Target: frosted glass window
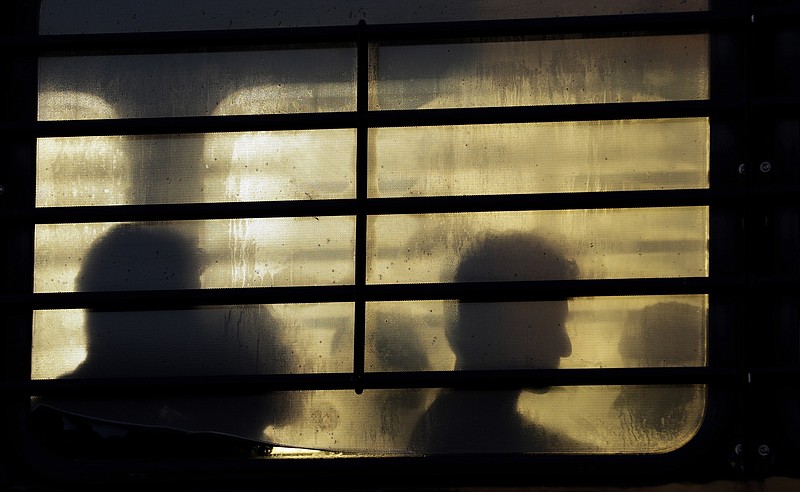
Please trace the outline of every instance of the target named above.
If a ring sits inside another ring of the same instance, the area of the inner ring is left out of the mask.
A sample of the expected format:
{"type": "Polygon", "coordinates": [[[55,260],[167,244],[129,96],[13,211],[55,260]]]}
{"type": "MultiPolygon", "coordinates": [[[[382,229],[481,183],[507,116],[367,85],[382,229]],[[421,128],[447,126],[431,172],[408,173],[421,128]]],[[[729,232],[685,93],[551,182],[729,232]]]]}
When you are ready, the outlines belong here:
{"type": "Polygon", "coordinates": [[[541,237],[552,243],[558,256],[575,264],[577,279],[661,277],[702,277],[708,275],[708,207],[667,207],[660,208],[536,211],[447,214],[391,215],[369,217],[369,237],[367,281],[372,284],[446,282],[452,281],[462,254],[484,237],[509,236],[508,242],[520,241],[516,256],[524,257],[526,262],[504,266],[501,270],[493,271],[489,266],[476,272],[472,280],[529,280],[570,278],[557,271],[538,272],[533,269],[542,258],[524,256],[526,240],[531,236],[541,237]]]}
{"type": "Polygon", "coordinates": [[[699,430],[705,415],[705,387],[693,385],[640,387],[584,386],[531,388],[521,391],[493,391],[489,392],[442,390],[416,424],[409,440],[409,448],[419,454],[462,453],[577,453],[600,454],[635,453],[666,453],[679,448],[689,442],[699,430]]]}
{"type": "Polygon", "coordinates": [[[350,111],[355,110],[355,80],[356,50],[350,47],[327,47],[314,49],[189,53],[67,56],[39,57],[39,120],[190,116],[204,116],[214,114],[273,114],[315,112],[350,111]],[[70,110],[88,103],[86,93],[103,100],[114,109],[114,115],[70,110]]]}
{"type": "MultiPolygon", "coordinates": [[[[676,449],[693,437],[704,417],[705,388],[701,386],[592,386],[531,388],[522,391],[454,392],[443,390],[368,390],[359,395],[351,391],[322,391],[267,395],[262,403],[252,397],[219,398],[181,397],[150,399],[47,401],[77,413],[103,415],[106,419],[197,430],[221,430],[290,447],[365,454],[407,454],[474,451],[503,452],[661,453],[676,449]],[[462,437],[427,433],[439,426],[463,430],[462,437]],[[459,402],[481,410],[466,415],[446,402],[459,402]],[[511,439],[507,433],[514,424],[534,429],[511,439]],[[479,450],[464,440],[463,435],[483,436],[479,450]],[[496,414],[494,404],[499,402],[508,414],[496,414]],[[228,418],[234,408],[242,420],[228,418]],[[492,429],[490,439],[480,429],[492,429]]],[[[90,377],[102,370],[116,376],[235,373],[266,372],[316,372],[349,370],[352,354],[352,304],[323,304],[313,305],[232,306],[157,313],[85,313],[79,310],[35,312],[34,319],[34,377],[90,377]],[[59,357],[67,354],[63,344],[53,344],[57,340],[72,340],[72,367],[58,367],[59,357]],[[114,357],[102,359],[103,341],[114,357]],[[81,335],[85,315],[89,335],[81,335]],[[208,346],[213,347],[214,358],[207,358],[208,346]]],[[[675,337],[681,341],[684,353],[692,355],[670,365],[704,365],[706,296],[641,296],[631,297],[570,299],[566,329],[572,343],[571,354],[561,358],[561,367],[628,367],[642,365],[629,357],[632,350],[648,358],[647,366],[660,366],[667,355],[675,353],[675,337]],[[649,337],[650,345],[630,344],[630,337],[649,337]]],[[[455,357],[447,358],[446,322],[459,321],[442,317],[453,304],[438,302],[369,303],[368,308],[367,371],[452,370],[455,357]]],[[[526,315],[536,314],[536,307],[527,306],[526,315]]],[[[520,342],[508,345],[518,351],[520,342]]]]}
{"type": "MultiPolygon", "coordinates": [[[[346,374],[353,371],[355,336],[363,327],[365,373],[496,370],[691,367],[708,365],[708,294],[577,297],[516,302],[458,302],[443,285],[439,300],[366,302],[365,326],[356,326],[358,301],[312,304],[301,295],[294,304],[215,305],[148,311],[126,306],[118,310],[57,309],[33,311],[32,379],[119,377],[346,374]]],[[[42,137],[36,141],[36,207],[360,199],[431,197],[709,188],[710,120],[706,117],[400,127],[367,129],[366,198],[356,194],[356,129],[265,130],[185,134],[42,137]]],[[[367,288],[384,284],[709,277],[709,206],[366,215],[366,258],[356,258],[356,216],[209,219],[161,222],[36,224],[34,231],[34,293],[356,285],[356,261],[366,261],[367,288]]],[[[111,422],[230,434],[271,443],[275,456],[416,455],[447,453],[666,453],[690,442],[704,421],[707,387],[698,385],[544,387],[533,385],[513,390],[475,391],[432,388],[256,392],[233,396],[164,395],[81,398],[36,398],[33,402],[111,422]]],[[[368,111],[709,100],[709,34],[637,35],[541,36],[419,43],[374,42],[369,47],[368,111]]],[[[49,121],[208,116],[317,114],[356,111],[357,46],[343,43],[334,45],[260,47],[170,53],[50,54],[38,58],[38,120],[49,121]]],[[[52,34],[256,28],[397,23],[708,11],[707,0],[655,4],[639,0],[604,3],[575,1],[497,2],[454,0],[410,4],[347,0],[343,3],[169,1],[109,2],[42,0],[40,33],[52,34]]]]}
{"type": "MultiPolygon", "coordinates": [[[[478,303],[458,303],[451,301],[412,301],[369,303],[367,307],[366,371],[416,370],[421,371],[637,367],[693,367],[706,366],[707,296],[701,295],[578,298],[561,301],[478,303]]],[[[697,385],[665,386],[530,387],[523,390],[501,390],[486,392],[447,389],[439,391],[409,433],[409,450],[420,454],[491,452],[560,452],[601,453],[634,452],[657,453],[672,451],[689,441],[698,430],[704,417],[706,387],[697,385]]]]}
{"type": "Polygon", "coordinates": [[[351,217],[309,217],[305,218],[247,219],[196,221],[171,224],[125,224],[103,223],[36,225],[35,236],[34,292],[176,289],[352,284],[354,272],[353,260],[355,220],[351,217]]]}
{"type": "Polygon", "coordinates": [[[708,9],[707,0],[683,0],[679,2],[654,2],[647,0],[616,0],[612,2],[587,2],[583,0],[539,0],[535,2],[464,0],[449,0],[402,2],[387,2],[380,0],[338,0],[334,3],[318,0],[301,2],[286,0],[264,2],[260,0],[229,0],[222,2],[215,0],[140,0],[134,3],[124,0],[43,0],[41,12],[40,33],[47,34],[110,32],[171,31],[178,30],[302,27],[325,25],[352,25],[363,19],[372,24],[500,19],[513,18],[550,17],[703,11],[708,9]]]}
{"type": "Polygon", "coordinates": [[[671,386],[659,385],[646,387],[586,386],[528,389],[521,392],[443,392],[425,389],[393,390],[368,390],[359,395],[351,391],[275,392],[255,396],[217,397],[164,397],[156,400],[122,397],[90,400],[59,398],[56,404],[81,415],[88,409],[108,416],[105,420],[143,425],[165,425],[188,430],[220,432],[264,441],[274,445],[272,457],[380,456],[393,455],[409,456],[444,453],[495,452],[615,454],[624,453],[664,453],[676,450],[691,440],[699,429],[705,414],[705,387],[691,385],[671,386]],[[438,396],[446,403],[462,403],[487,411],[481,404],[489,401],[506,403],[506,413],[500,417],[480,411],[474,413],[470,422],[462,411],[428,414],[438,396]],[[459,436],[429,435],[424,431],[442,423],[442,430],[451,429],[459,436]],[[484,437],[481,447],[470,446],[463,440],[471,436],[484,437]],[[523,425],[528,431],[520,432],[513,425],[523,425]],[[513,430],[514,437],[508,438],[509,429],[513,430]]]}
{"type": "Polygon", "coordinates": [[[472,421],[460,420],[458,411],[434,416],[428,413],[438,396],[451,397],[450,393],[441,393],[437,390],[368,390],[360,395],[345,391],[317,391],[306,402],[306,418],[300,418],[273,432],[272,436],[277,442],[307,448],[350,452],[363,455],[386,454],[416,455],[446,452],[549,452],[603,454],[634,453],[662,453],[672,451],[687,443],[699,429],[705,414],[705,387],[685,385],[647,387],[639,399],[628,399],[625,388],[617,386],[586,386],[528,389],[521,392],[455,392],[452,402],[486,410],[481,404],[486,402],[507,403],[506,414],[500,415],[478,411],[472,414],[472,421]],[[439,423],[446,434],[448,428],[461,436],[429,436],[425,434],[426,425],[439,423]],[[480,448],[464,446],[463,441],[471,436],[485,437],[480,448]],[[516,424],[524,426],[530,431],[507,433],[516,424]],[[424,437],[441,438],[434,443],[425,442],[424,437]],[[655,418],[664,423],[656,426],[649,423],[655,418]]]}
{"type": "Polygon", "coordinates": [[[482,369],[589,368],[661,367],[696,367],[706,365],[707,327],[707,295],[675,295],[671,296],[577,297],[562,301],[478,303],[459,304],[455,301],[403,301],[367,303],[366,347],[365,368],[368,372],[403,371],[449,371],[457,369],[455,347],[458,323],[473,323],[476,328],[486,330],[487,339],[471,333],[468,344],[459,344],[473,360],[482,369]],[[549,319],[556,336],[548,337],[541,336],[549,319]],[[502,344],[501,339],[512,341],[508,346],[502,344]],[[523,325],[518,329],[513,327],[515,323],[523,325]]]}
{"type": "Polygon", "coordinates": [[[158,311],[118,311],[51,310],[34,312],[33,322],[32,379],[70,378],[228,375],[345,372],[352,370],[353,305],[346,303],[213,306],[193,309],[158,311]]]}
{"type": "Polygon", "coordinates": [[[632,120],[423,127],[373,128],[370,135],[374,158],[370,163],[370,196],[381,197],[577,192],[708,188],[709,148],[709,122],[707,118],[632,120]]]}
{"type": "Polygon", "coordinates": [[[355,198],[356,133],[354,129],[300,131],[227,133],[210,134],[206,137],[204,160],[207,168],[216,168],[215,172],[207,174],[204,183],[206,201],[300,200],[317,199],[355,198]],[[219,190],[225,189],[224,196],[219,190]]]}
{"type": "Polygon", "coordinates": [[[37,143],[37,207],[218,202],[233,202],[351,198],[355,197],[355,130],[270,131],[151,136],[69,137],[40,138],[37,143]]]}
{"type": "Polygon", "coordinates": [[[709,97],[708,35],[676,35],[615,38],[585,38],[403,46],[387,45],[380,47],[375,73],[372,102],[372,109],[402,109],[519,106],[686,100],[703,100],[709,97]]]}

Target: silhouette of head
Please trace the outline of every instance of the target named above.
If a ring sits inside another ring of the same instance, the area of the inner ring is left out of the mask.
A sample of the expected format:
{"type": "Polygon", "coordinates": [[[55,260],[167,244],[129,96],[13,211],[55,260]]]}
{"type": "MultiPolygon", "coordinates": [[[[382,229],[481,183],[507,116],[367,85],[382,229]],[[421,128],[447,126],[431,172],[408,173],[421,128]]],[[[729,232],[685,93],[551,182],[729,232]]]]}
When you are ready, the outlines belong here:
{"type": "MultiPolygon", "coordinates": [[[[131,377],[224,376],[289,372],[294,361],[291,350],[282,339],[277,322],[266,307],[256,305],[160,310],[96,310],[86,312],[87,358],[70,377],[131,377]]],[[[204,263],[203,252],[198,248],[197,240],[172,226],[149,224],[123,224],[111,229],[93,245],[86,258],[78,279],[78,289],[84,291],[160,290],[196,289],[201,287],[200,277],[204,263]]],[[[293,403],[274,394],[260,394],[243,396],[209,397],[182,396],[153,398],[138,406],[123,402],[109,401],[97,417],[120,419],[117,415],[130,416],[130,422],[198,430],[229,432],[258,439],[266,425],[286,423],[298,409],[293,403]]]]}
{"type": "MultiPolygon", "coordinates": [[[[202,268],[202,255],[195,240],[168,226],[141,224],[121,224],[113,228],[93,244],[85,259],[77,281],[78,291],[174,290],[199,288],[202,268]]],[[[166,311],[112,312],[94,311],[87,313],[86,330],[89,362],[96,364],[102,361],[104,375],[112,376],[164,374],[174,375],[179,365],[175,359],[186,353],[185,348],[199,341],[194,335],[198,335],[197,314],[192,310],[185,311],[166,311]],[[187,330],[185,326],[192,326],[193,330],[187,330]],[[165,353],[171,353],[171,357],[165,357],[165,353]],[[141,374],[142,370],[153,374],[141,374]]]]}
{"type": "Polygon", "coordinates": [[[627,363],[638,367],[657,366],[693,366],[701,363],[700,357],[701,351],[699,344],[701,330],[705,327],[703,310],[698,306],[683,302],[662,302],[648,306],[632,316],[624,330],[619,343],[619,351],[627,363]]]}
{"type": "MultiPolygon", "coordinates": [[[[619,342],[619,350],[626,364],[635,367],[684,367],[703,365],[702,333],[705,328],[705,313],[703,308],[690,303],[670,301],[650,305],[631,316],[619,342]]],[[[669,386],[623,386],[615,402],[616,409],[636,427],[637,431],[677,434],[690,431],[691,425],[687,420],[692,414],[692,405],[705,400],[701,388],[695,385],[673,385],[669,386]]]]}
{"type": "Polygon", "coordinates": [[[121,224],[114,227],[94,243],[82,266],[78,279],[78,291],[144,290],[149,289],[184,289],[200,287],[200,275],[203,265],[202,253],[195,239],[181,233],[176,228],[165,225],[140,224],[121,224]]]}
{"type": "MultiPolygon", "coordinates": [[[[458,369],[506,369],[557,368],[561,358],[571,355],[571,344],[564,325],[568,309],[566,300],[551,301],[480,303],[459,302],[457,322],[449,324],[447,332],[448,340],[456,355],[458,369]]],[[[506,233],[486,236],[464,255],[455,277],[457,282],[571,279],[577,277],[577,268],[572,261],[564,258],[552,244],[540,237],[527,233],[506,233]]]]}

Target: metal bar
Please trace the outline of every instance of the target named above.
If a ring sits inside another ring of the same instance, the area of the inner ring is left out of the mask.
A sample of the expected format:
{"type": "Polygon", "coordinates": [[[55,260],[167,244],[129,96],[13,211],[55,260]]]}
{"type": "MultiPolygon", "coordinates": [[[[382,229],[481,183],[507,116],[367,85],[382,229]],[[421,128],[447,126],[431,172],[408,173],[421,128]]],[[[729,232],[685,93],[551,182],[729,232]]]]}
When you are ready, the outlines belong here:
{"type": "Polygon", "coordinates": [[[715,31],[736,29],[739,20],[735,14],[723,10],[719,11],[646,14],[629,14],[615,15],[521,19],[512,19],[430,23],[420,24],[385,24],[368,26],[368,37],[371,41],[390,42],[407,42],[421,40],[441,40],[495,37],[544,36],[576,34],[585,37],[631,33],[691,33],[703,31],[715,31]]]}
{"type": "Polygon", "coordinates": [[[282,28],[214,30],[172,31],[137,33],[112,33],[66,34],[28,36],[0,36],[0,45],[19,51],[37,52],[41,54],[57,53],[82,54],[110,53],[124,51],[169,53],[200,49],[212,46],[217,49],[258,46],[289,47],[300,45],[354,43],[357,38],[357,30],[352,24],[342,26],[323,26],[282,28]]]}
{"type": "Polygon", "coordinates": [[[342,200],[313,200],[225,203],[158,204],[85,207],[51,207],[28,210],[13,210],[0,211],[0,219],[12,222],[34,222],[38,224],[147,221],[198,220],[205,220],[239,218],[286,217],[319,217],[353,215],[358,212],[355,200],[351,199],[342,200]]]}
{"type": "Polygon", "coordinates": [[[223,132],[286,130],[334,129],[356,127],[357,115],[351,112],[329,112],[324,113],[273,114],[267,115],[197,116],[189,116],[88,120],[39,121],[29,126],[18,126],[7,124],[0,126],[4,131],[13,132],[31,133],[38,137],[105,136],[128,135],[150,135],[223,132]]]}
{"type": "Polygon", "coordinates": [[[354,128],[360,123],[370,127],[393,127],[553,122],[696,117],[733,115],[742,108],[736,104],[712,102],[708,100],[689,101],[624,102],[619,103],[470,108],[396,110],[369,111],[360,115],[355,112],[305,113],[291,114],[212,116],[189,116],[92,120],[68,120],[7,123],[0,124],[0,131],[7,133],[25,133],[41,137],[149,135],[219,132],[354,128]]]}
{"type": "MultiPolygon", "coordinates": [[[[678,384],[738,384],[740,375],[735,369],[702,367],[677,367],[671,368],[561,369],[500,370],[496,371],[454,371],[375,373],[365,373],[361,382],[364,389],[448,388],[485,391],[543,386],[669,385],[678,384]]],[[[321,374],[299,374],[181,377],[147,377],[37,380],[28,382],[0,383],[0,392],[5,395],[57,396],[78,398],[90,396],[113,397],[141,395],[156,396],[171,396],[181,394],[212,395],[227,394],[255,394],[274,391],[348,390],[355,389],[351,373],[325,373],[321,374]]]]}
{"type": "MultiPolygon", "coordinates": [[[[36,142],[30,135],[18,134],[0,136],[3,162],[0,172],[0,183],[5,189],[0,200],[0,210],[4,213],[8,210],[32,211],[35,206],[36,142]]],[[[34,251],[35,229],[31,223],[3,223],[3,233],[0,239],[0,291],[5,295],[26,295],[33,291],[34,251]]],[[[7,79],[0,82],[8,95],[0,109],[2,117],[28,125],[33,124],[37,116],[38,70],[37,58],[28,53],[19,53],[11,49],[4,49],[2,61],[4,75],[7,79]]],[[[30,314],[13,306],[7,306],[0,315],[0,325],[3,329],[0,339],[0,358],[4,359],[0,365],[0,379],[14,381],[27,381],[31,375],[32,318],[30,314]]],[[[31,36],[38,31],[38,1],[31,1],[21,5],[6,6],[3,14],[8,15],[9,31],[31,36]]],[[[0,435],[6,435],[5,429],[0,429],[0,435]]]]}
{"type": "Polygon", "coordinates": [[[362,19],[359,23],[359,32],[357,50],[357,109],[358,115],[356,169],[356,216],[354,272],[355,286],[354,308],[353,371],[353,382],[355,393],[362,393],[361,381],[364,375],[365,363],[366,302],[364,296],[367,279],[368,238],[367,229],[368,210],[369,148],[369,130],[368,126],[369,102],[369,45],[365,36],[367,24],[362,19]]]}
{"type": "MultiPolygon", "coordinates": [[[[459,300],[467,302],[486,302],[554,300],[576,297],[605,296],[695,294],[740,292],[745,282],[738,278],[719,278],[694,277],[690,278],[651,278],[484,282],[366,285],[358,287],[350,285],[283,287],[260,287],[246,288],[133,291],[73,292],[0,295],[0,306],[13,306],[36,310],[63,309],[90,309],[116,311],[187,309],[198,306],[293,303],[350,302],[360,298],[365,302],[407,300],[459,300]]],[[[788,285],[798,286],[795,278],[791,284],[770,284],[765,282],[760,288],[765,291],[786,289],[788,285]]]]}
{"type": "Polygon", "coordinates": [[[370,113],[370,127],[380,127],[435,126],[454,125],[585,121],[642,119],[697,117],[734,114],[738,105],[716,103],[708,100],[687,101],[619,102],[620,103],[553,105],[505,107],[394,110],[374,111],[370,113]]]}
{"type": "MultiPolygon", "coordinates": [[[[0,210],[0,219],[9,222],[31,222],[40,224],[145,221],[196,220],[268,217],[320,217],[364,214],[371,215],[556,210],[570,210],[620,208],[646,208],[692,206],[741,206],[742,193],[732,190],[689,189],[685,190],[657,190],[495,195],[435,197],[410,197],[330,200],[312,200],[228,203],[168,204],[79,207],[55,207],[0,210]]],[[[790,187],[766,190],[760,195],[763,203],[789,203],[795,199],[796,188],[790,187]]]]}
{"type": "MultiPolygon", "coordinates": [[[[729,30],[737,28],[737,18],[734,14],[724,11],[715,11],[546,18],[487,20],[370,25],[363,31],[367,41],[402,42],[421,40],[429,41],[456,38],[512,37],[530,35],[561,35],[578,34],[584,36],[637,32],[685,33],[712,30],[729,30]]],[[[19,51],[58,52],[103,52],[129,50],[166,52],[201,48],[211,45],[218,47],[234,47],[260,45],[301,45],[355,42],[359,35],[355,25],[229,30],[204,30],[172,32],[73,34],[26,36],[5,36],[0,38],[0,45],[19,51]]]]}

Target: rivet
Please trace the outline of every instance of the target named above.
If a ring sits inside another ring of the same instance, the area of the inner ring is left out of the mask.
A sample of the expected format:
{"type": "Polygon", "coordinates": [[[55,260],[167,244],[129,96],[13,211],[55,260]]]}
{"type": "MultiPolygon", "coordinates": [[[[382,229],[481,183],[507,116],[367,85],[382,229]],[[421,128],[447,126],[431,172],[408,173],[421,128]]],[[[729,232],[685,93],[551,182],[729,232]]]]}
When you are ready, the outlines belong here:
{"type": "Polygon", "coordinates": [[[761,172],[766,173],[770,172],[771,168],[771,163],[767,161],[765,161],[760,164],[759,168],[761,172]]]}
{"type": "Polygon", "coordinates": [[[770,453],[770,449],[768,445],[764,444],[763,444],[758,447],[758,454],[763,457],[768,456],[770,453]]]}

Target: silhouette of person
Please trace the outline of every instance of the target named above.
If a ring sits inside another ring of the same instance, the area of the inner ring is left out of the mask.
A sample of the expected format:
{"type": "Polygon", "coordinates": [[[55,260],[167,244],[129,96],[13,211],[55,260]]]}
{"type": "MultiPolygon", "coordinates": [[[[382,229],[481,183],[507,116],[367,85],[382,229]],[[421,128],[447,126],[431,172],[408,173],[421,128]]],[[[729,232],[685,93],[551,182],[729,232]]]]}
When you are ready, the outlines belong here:
{"type": "MultiPolygon", "coordinates": [[[[112,378],[178,376],[221,376],[288,372],[293,362],[291,352],[278,336],[276,321],[262,305],[228,308],[203,308],[172,310],[90,311],[86,312],[87,358],[67,378],[112,378]]],[[[86,451],[102,454],[111,449],[129,453],[137,449],[148,455],[173,452],[177,454],[226,453],[264,454],[270,447],[261,445],[266,426],[286,424],[296,412],[296,400],[280,399],[274,394],[210,396],[181,395],[72,398],[41,398],[38,403],[72,414],[68,428],[84,430],[92,438],[81,443],[86,451]]],[[[191,289],[199,288],[204,259],[195,239],[172,226],[151,224],[122,224],[114,227],[92,245],[77,279],[78,291],[97,291],[191,289]]],[[[64,417],[45,410],[43,414],[49,428],[56,431],[64,417]]]]}
{"type": "MultiPolygon", "coordinates": [[[[541,302],[458,303],[457,320],[447,327],[446,336],[456,357],[455,370],[529,369],[536,368],[553,369],[559,367],[560,359],[571,355],[571,343],[564,326],[568,308],[566,300],[541,302]]],[[[547,430],[523,417],[516,408],[522,390],[471,391],[445,389],[439,394],[418,423],[410,441],[410,449],[419,453],[520,452],[557,451],[576,449],[576,443],[567,437],[547,430]]],[[[454,276],[457,282],[482,281],[568,279],[577,277],[577,269],[573,262],[560,256],[557,250],[541,237],[525,233],[490,234],[464,255],[454,276]]],[[[533,388],[539,392],[546,392],[548,388],[533,388]]]]}
{"type": "MultiPolygon", "coordinates": [[[[646,307],[630,319],[619,342],[619,351],[628,363],[636,367],[685,367],[698,365],[701,361],[700,331],[704,328],[704,313],[701,307],[686,302],[662,302],[646,307]]],[[[698,386],[659,386],[635,385],[623,387],[615,402],[615,407],[623,420],[632,426],[631,431],[637,436],[647,433],[665,440],[691,428],[687,428],[688,408],[691,403],[702,397],[698,386]]]]}

